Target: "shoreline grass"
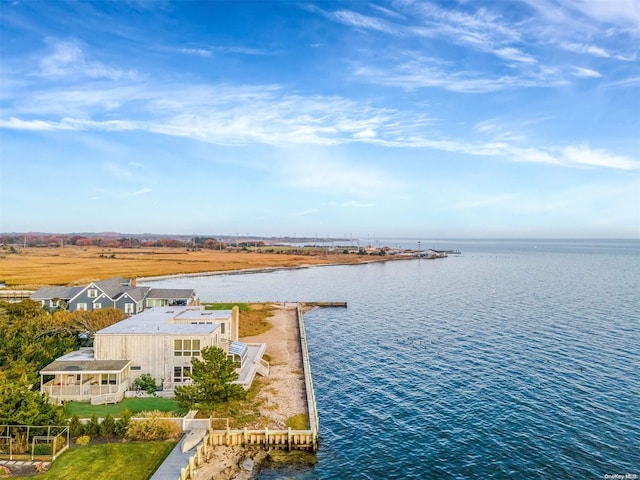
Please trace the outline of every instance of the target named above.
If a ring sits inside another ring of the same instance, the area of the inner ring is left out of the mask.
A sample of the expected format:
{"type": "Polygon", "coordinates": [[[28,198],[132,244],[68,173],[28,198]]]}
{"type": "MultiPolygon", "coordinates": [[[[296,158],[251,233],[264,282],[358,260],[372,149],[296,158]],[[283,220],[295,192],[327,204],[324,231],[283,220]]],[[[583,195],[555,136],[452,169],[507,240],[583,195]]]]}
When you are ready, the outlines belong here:
{"type": "Polygon", "coordinates": [[[0,277],[9,289],[36,289],[41,286],[53,285],[85,284],[93,281],[116,276],[129,277],[153,277],[186,274],[235,271],[249,269],[292,268],[315,265],[338,264],[357,264],[366,262],[391,260],[398,257],[367,256],[332,252],[310,251],[299,253],[272,253],[265,251],[220,251],[212,250],[188,251],[178,248],[144,247],[135,249],[67,246],[63,248],[43,247],[31,247],[19,249],[18,253],[3,252],[0,256],[0,277]]]}

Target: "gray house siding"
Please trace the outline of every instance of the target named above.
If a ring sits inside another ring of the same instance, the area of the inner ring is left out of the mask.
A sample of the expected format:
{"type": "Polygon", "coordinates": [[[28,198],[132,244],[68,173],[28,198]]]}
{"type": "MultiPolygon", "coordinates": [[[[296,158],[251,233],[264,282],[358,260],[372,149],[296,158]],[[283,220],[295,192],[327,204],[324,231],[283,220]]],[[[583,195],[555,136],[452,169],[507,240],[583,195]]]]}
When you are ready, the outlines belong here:
{"type": "Polygon", "coordinates": [[[118,298],[116,302],[116,308],[120,309],[126,313],[133,314],[140,313],[144,308],[142,301],[137,301],[125,294],[118,298]],[[127,308],[127,304],[133,305],[132,307],[128,307],[127,308]],[[134,310],[129,310],[131,308],[134,310]]]}
{"type": "Polygon", "coordinates": [[[82,304],[86,305],[86,310],[91,311],[93,310],[93,302],[97,297],[89,297],[88,291],[91,289],[97,289],[97,296],[100,296],[103,292],[91,284],[86,287],[69,302],[69,311],[75,311],[83,308],[79,308],[82,304]]]}

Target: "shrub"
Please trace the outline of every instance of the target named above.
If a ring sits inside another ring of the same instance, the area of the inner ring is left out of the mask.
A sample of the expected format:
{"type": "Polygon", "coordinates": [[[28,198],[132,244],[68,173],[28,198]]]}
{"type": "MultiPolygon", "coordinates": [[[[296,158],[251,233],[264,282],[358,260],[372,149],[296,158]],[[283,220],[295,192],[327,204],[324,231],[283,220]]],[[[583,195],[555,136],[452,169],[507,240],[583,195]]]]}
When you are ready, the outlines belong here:
{"type": "Polygon", "coordinates": [[[81,446],[88,445],[90,442],[91,438],[88,436],[84,435],[77,438],[75,444],[81,446]]]}
{"type": "Polygon", "coordinates": [[[39,456],[42,455],[51,455],[52,451],[51,450],[51,445],[47,444],[37,444],[39,445],[35,445],[33,451],[33,455],[39,456]]]}
{"type": "Polygon", "coordinates": [[[131,414],[130,410],[125,409],[121,414],[120,418],[116,421],[115,425],[115,429],[114,433],[120,437],[124,437],[130,424],[131,414]]]}
{"type": "Polygon", "coordinates": [[[150,374],[146,373],[140,376],[134,381],[134,385],[142,390],[146,391],[147,393],[155,395],[155,393],[158,388],[154,379],[150,374]]]}
{"type": "Polygon", "coordinates": [[[97,416],[98,415],[94,413],[90,418],[84,425],[84,434],[91,436],[96,436],[100,434],[100,428],[99,421],[97,416]]]}
{"type": "Polygon", "coordinates": [[[175,422],[167,418],[167,412],[151,411],[153,412],[144,412],[142,419],[137,419],[131,422],[126,433],[126,437],[135,440],[141,440],[145,441],[160,440],[177,439],[182,435],[182,431],[179,425],[175,422]]]}
{"type": "Polygon", "coordinates": [[[11,472],[8,467],[4,466],[5,465],[0,465],[0,475],[4,476],[6,475],[10,475],[11,473],[11,472]]]}
{"type": "Polygon", "coordinates": [[[72,437],[76,437],[80,436],[84,434],[84,424],[80,420],[79,416],[75,413],[70,419],[68,424],[69,428],[69,433],[72,437]]]}
{"type": "Polygon", "coordinates": [[[103,436],[111,436],[115,434],[116,428],[116,423],[112,415],[108,413],[100,424],[100,434],[103,436]]]}

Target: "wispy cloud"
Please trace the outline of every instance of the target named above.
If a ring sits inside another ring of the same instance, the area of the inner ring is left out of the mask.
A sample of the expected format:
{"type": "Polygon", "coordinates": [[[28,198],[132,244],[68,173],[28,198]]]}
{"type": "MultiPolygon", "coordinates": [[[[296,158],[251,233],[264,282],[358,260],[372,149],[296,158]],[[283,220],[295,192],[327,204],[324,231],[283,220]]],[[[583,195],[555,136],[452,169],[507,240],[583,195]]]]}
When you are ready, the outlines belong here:
{"type": "Polygon", "coordinates": [[[387,33],[395,33],[391,25],[384,21],[379,19],[361,14],[357,12],[345,10],[339,10],[325,15],[341,23],[358,28],[362,28],[387,33]]]}
{"type": "Polygon", "coordinates": [[[615,169],[630,170],[640,168],[640,161],[634,160],[625,156],[615,155],[600,149],[592,149],[587,145],[571,145],[562,149],[562,157],[567,163],[572,164],[590,166],[614,168],[615,169]]]}
{"type": "Polygon", "coordinates": [[[103,166],[104,171],[108,173],[117,177],[124,178],[133,178],[133,173],[129,170],[113,163],[108,163],[103,166]]]}
{"type": "MultiPolygon", "coordinates": [[[[147,80],[144,84],[127,76],[98,83],[89,82],[70,87],[63,83],[32,89],[30,84],[19,85],[14,82],[6,96],[6,105],[0,120],[0,128],[36,131],[143,131],[161,135],[184,137],[204,142],[226,145],[262,144],[281,146],[328,146],[352,143],[363,143],[392,148],[421,148],[561,166],[624,169],[637,169],[639,160],[580,145],[580,139],[565,146],[527,145],[525,136],[493,123],[477,123],[474,131],[491,136],[489,141],[475,143],[455,138],[440,138],[429,135],[430,116],[417,108],[383,108],[366,101],[323,95],[304,95],[288,91],[278,85],[240,85],[185,83],[147,80]]],[[[532,64],[529,76],[505,76],[482,78],[470,72],[447,72],[447,64],[419,56],[389,68],[361,66],[356,69],[356,76],[374,83],[406,88],[437,87],[456,92],[472,93],[491,92],[518,87],[538,87],[567,84],[560,71],[532,64]]],[[[322,188],[331,186],[342,193],[363,193],[392,185],[380,174],[370,170],[328,162],[324,159],[308,168],[291,167],[298,185],[322,188]],[[337,171],[343,172],[338,178],[332,174],[337,171]]],[[[76,42],[54,54],[57,60],[40,62],[53,70],[64,64],[93,64],[76,42]]],[[[574,66],[571,72],[574,76],[598,78],[599,71],[574,66]]],[[[482,24],[494,19],[485,12],[478,19],[463,17],[461,22],[482,24]]],[[[131,176],[128,170],[113,166],[109,172],[114,175],[131,176]]],[[[637,85],[638,78],[629,80],[628,86],[637,85]]]]}
{"type": "Polygon", "coordinates": [[[127,194],[127,196],[131,196],[131,197],[143,195],[147,194],[152,193],[153,190],[150,188],[143,188],[141,189],[127,194]]]}
{"type": "Polygon", "coordinates": [[[78,42],[74,41],[53,41],[51,44],[51,50],[40,62],[40,74],[44,76],[62,76],[71,78],[86,77],[96,79],[123,80],[124,79],[137,79],[140,75],[132,70],[126,70],[115,68],[95,60],[90,61],[86,59],[83,50],[78,42]]]}
{"type": "Polygon", "coordinates": [[[429,62],[423,62],[423,59],[417,58],[404,63],[383,68],[368,66],[357,67],[353,73],[358,77],[372,83],[409,89],[426,88],[440,88],[454,92],[467,93],[487,93],[517,88],[554,87],[565,85],[569,83],[559,72],[549,69],[533,71],[525,75],[504,75],[498,76],[470,71],[445,71],[429,62]]]}
{"type": "Polygon", "coordinates": [[[217,53],[226,53],[248,55],[272,55],[276,52],[261,48],[254,48],[239,46],[209,46],[211,47],[191,48],[178,48],[177,51],[184,54],[193,55],[204,57],[210,57],[217,53]]]}
{"type": "Polygon", "coordinates": [[[592,69],[581,67],[577,67],[573,66],[573,72],[574,76],[578,77],[587,78],[599,78],[603,76],[599,73],[599,72],[592,69]]]}
{"type": "Polygon", "coordinates": [[[212,55],[212,51],[204,48],[179,48],[178,51],[179,52],[184,54],[193,55],[204,57],[209,57],[212,55]]]}

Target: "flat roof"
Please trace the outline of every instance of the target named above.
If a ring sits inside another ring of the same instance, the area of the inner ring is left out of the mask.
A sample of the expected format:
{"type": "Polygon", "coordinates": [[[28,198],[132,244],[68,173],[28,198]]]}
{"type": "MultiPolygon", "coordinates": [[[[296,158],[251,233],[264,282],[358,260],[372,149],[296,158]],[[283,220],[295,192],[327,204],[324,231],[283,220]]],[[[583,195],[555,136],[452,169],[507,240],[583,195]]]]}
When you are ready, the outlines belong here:
{"type": "Polygon", "coordinates": [[[131,362],[130,360],[71,360],[67,361],[58,359],[40,370],[40,374],[51,374],[62,373],[66,374],[85,373],[122,372],[131,362]]]}
{"type": "Polygon", "coordinates": [[[221,321],[231,316],[231,310],[206,310],[202,307],[172,306],[168,307],[158,307],[150,308],[97,332],[96,335],[120,334],[155,334],[159,335],[174,334],[178,335],[191,334],[210,334],[220,327],[220,323],[185,323],[190,320],[194,322],[221,321]],[[174,322],[175,318],[179,323],[174,322]]]}

